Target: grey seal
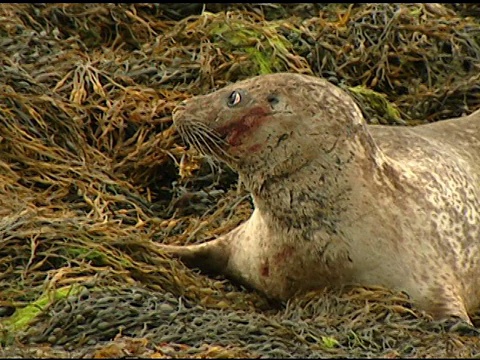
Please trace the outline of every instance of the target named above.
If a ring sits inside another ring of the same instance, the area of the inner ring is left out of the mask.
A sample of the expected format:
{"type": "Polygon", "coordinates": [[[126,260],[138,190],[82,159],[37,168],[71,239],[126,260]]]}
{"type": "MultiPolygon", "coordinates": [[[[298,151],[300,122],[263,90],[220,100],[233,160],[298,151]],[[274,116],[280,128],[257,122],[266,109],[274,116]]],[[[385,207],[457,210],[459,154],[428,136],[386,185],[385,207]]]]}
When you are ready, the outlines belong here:
{"type": "Polygon", "coordinates": [[[250,218],[232,231],[212,241],[188,246],[158,244],[166,252],[181,258],[187,265],[221,274],[254,288],[275,299],[287,299],[297,293],[325,287],[335,288],[349,284],[379,286],[406,292],[417,306],[436,319],[454,316],[470,323],[469,314],[480,306],[480,110],[468,116],[413,127],[401,126],[367,125],[357,105],[347,93],[325,80],[316,77],[289,73],[279,73],[259,76],[235,83],[207,95],[193,97],[177,106],[173,114],[174,124],[185,141],[202,153],[224,162],[237,171],[241,180],[252,194],[254,210],[250,218]]]}

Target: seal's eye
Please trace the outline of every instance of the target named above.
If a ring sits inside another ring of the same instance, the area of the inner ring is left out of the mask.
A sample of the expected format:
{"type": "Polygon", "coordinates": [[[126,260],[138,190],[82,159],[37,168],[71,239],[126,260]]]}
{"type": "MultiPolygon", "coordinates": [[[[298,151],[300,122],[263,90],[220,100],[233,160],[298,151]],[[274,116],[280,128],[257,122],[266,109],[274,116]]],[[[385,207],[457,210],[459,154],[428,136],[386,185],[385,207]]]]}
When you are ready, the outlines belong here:
{"type": "Polygon", "coordinates": [[[232,107],[236,105],[241,102],[241,95],[238,91],[234,91],[229,95],[227,105],[230,107],[232,107]]]}

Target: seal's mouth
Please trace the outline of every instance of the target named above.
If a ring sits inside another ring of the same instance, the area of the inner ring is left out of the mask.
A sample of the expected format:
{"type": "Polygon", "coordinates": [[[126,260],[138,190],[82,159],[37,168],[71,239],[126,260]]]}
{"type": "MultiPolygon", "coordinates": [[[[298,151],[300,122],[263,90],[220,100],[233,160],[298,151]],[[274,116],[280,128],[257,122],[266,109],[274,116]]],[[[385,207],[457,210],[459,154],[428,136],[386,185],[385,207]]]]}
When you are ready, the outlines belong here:
{"type": "Polygon", "coordinates": [[[247,126],[242,122],[240,121],[236,121],[215,129],[219,136],[221,138],[228,144],[231,146],[236,146],[241,145],[242,142],[241,139],[248,134],[251,128],[247,126]]]}

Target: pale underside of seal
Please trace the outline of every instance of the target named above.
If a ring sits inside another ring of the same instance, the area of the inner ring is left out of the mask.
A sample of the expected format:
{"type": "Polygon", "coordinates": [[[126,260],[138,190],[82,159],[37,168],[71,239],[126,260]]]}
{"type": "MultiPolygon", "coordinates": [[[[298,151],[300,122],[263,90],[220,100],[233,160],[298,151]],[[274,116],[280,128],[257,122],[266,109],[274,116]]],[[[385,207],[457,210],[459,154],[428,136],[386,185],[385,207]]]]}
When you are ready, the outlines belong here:
{"type": "Polygon", "coordinates": [[[223,236],[202,244],[185,246],[159,245],[167,252],[180,258],[189,265],[222,274],[258,290],[271,298],[286,299],[299,292],[326,287],[338,287],[349,284],[382,286],[407,293],[417,306],[437,318],[457,316],[470,323],[468,314],[480,306],[480,111],[467,116],[414,127],[366,125],[360,110],[348,94],[323,79],[298,74],[280,73],[260,76],[233,84],[207,95],[194,97],[179,105],[173,113],[174,122],[184,140],[202,153],[225,162],[233,168],[252,195],[255,209],[249,220],[223,236]]]}

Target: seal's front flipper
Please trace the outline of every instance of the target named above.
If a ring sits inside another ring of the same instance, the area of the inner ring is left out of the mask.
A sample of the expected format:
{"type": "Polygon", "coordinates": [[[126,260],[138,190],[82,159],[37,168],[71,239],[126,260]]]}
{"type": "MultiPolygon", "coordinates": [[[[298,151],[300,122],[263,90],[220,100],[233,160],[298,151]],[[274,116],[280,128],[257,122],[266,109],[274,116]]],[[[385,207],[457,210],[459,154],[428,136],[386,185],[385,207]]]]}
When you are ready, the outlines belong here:
{"type": "Polygon", "coordinates": [[[224,274],[228,265],[230,254],[230,250],[227,239],[222,237],[217,239],[200,244],[182,246],[159,244],[155,244],[166,253],[175,257],[177,257],[188,266],[194,268],[198,268],[209,273],[218,274],[224,274]]]}
{"type": "Polygon", "coordinates": [[[451,326],[449,326],[448,329],[449,332],[456,332],[462,335],[471,336],[480,336],[480,329],[478,329],[469,323],[462,319],[460,319],[456,317],[453,317],[448,319],[447,318],[446,323],[451,326]]]}
{"type": "Polygon", "coordinates": [[[438,331],[445,332],[452,332],[457,333],[464,336],[480,336],[480,329],[475,328],[470,322],[464,319],[457,316],[450,316],[439,320],[431,321],[424,327],[428,330],[438,331]]]}
{"type": "Polygon", "coordinates": [[[442,278],[443,283],[440,282],[435,286],[431,288],[431,296],[426,309],[433,317],[435,319],[431,324],[431,329],[452,332],[456,332],[465,335],[469,335],[480,336],[480,331],[474,327],[469,316],[464,302],[456,286],[453,285],[453,280],[449,283],[444,281],[449,279],[442,278]]]}

